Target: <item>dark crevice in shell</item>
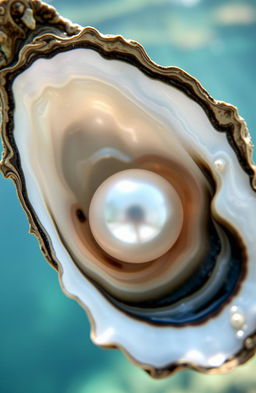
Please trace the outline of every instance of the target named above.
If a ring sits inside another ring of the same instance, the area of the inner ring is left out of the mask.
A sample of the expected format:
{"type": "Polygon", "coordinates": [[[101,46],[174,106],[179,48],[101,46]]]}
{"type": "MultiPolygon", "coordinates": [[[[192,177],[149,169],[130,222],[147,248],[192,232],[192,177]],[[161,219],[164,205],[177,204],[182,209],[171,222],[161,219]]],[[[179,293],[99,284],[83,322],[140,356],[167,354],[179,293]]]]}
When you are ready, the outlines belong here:
{"type": "Polygon", "coordinates": [[[86,221],[86,217],[82,209],[77,209],[76,212],[77,219],[78,219],[80,223],[84,223],[86,221]]]}

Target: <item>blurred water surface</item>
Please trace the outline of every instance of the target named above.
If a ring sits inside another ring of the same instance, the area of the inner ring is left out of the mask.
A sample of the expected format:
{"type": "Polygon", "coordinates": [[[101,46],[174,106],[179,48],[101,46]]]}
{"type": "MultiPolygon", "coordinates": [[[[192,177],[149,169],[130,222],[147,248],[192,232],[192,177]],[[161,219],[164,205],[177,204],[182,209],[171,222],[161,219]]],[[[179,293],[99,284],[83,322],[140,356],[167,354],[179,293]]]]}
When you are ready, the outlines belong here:
{"type": "MultiPolygon", "coordinates": [[[[129,363],[119,351],[99,349],[89,341],[89,325],[83,310],[73,301],[65,297],[61,292],[56,274],[43,259],[35,238],[28,234],[27,220],[18,202],[13,184],[0,178],[1,254],[0,297],[0,393],[180,393],[184,392],[197,393],[256,393],[255,359],[225,376],[207,376],[187,371],[179,373],[167,380],[155,381],[129,363]]],[[[79,24],[95,26],[103,33],[119,34],[142,43],[152,59],[159,64],[179,66],[197,78],[214,98],[230,102],[238,107],[241,115],[246,119],[254,141],[256,141],[256,91],[255,87],[256,55],[256,4],[253,0],[95,0],[55,0],[50,2],[64,16],[79,24]]]]}

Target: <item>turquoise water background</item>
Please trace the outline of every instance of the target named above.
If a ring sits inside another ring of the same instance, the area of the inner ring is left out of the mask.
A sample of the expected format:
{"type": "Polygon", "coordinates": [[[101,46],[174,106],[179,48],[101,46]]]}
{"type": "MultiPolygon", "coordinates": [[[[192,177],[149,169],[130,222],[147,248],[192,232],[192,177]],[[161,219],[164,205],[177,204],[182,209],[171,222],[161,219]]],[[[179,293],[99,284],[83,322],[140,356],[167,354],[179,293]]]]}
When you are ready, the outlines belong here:
{"type": "MultiPolygon", "coordinates": [[[[0,177],[1,259],[0,294],[0,393],[206,393],[256,393],[256,360],[251,361],[225,376],[208,376],[188,371],[181,372],[168,379],[155,381],[131,364],[119,351],[101,349],[92,344],[89,338],[90,328],[85,312],[75,302],[62,295],[55,271],[46,263],[40,252],[36,239],[28,233],[27,219],[18,202],[13,183],[0,177]]],[[[198,79],[214,98],[232,103],[237,106],[242,117],[246,119],[254,141],[256,141],[256,2],[252,0],[229,1],[211,0],[111,0],[78,1],[56,0],[51,2],[62,15],[77,23],[96,27],[103,33],[119,34],[142,43],[152,59],[159,64],[178,66],[186,70],[198,79]]]]}

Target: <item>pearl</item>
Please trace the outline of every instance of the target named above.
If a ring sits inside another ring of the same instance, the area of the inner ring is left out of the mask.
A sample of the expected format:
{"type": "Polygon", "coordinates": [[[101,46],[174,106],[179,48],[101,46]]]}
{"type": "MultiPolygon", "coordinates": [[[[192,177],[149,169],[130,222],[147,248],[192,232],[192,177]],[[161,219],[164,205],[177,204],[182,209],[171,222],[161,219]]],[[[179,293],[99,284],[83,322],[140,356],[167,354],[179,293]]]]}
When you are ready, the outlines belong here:
{"type": "Polygon", "coordinates": [[[96,241],[100,246],[104,250],[113,257],[125,262],[134,263],[143,263],[151,261],[159,257],[168,251],[176,241],[181,231],[183,220],[183,211],[181,202],[177,193],[173,187],[166,179],[155,173],[147,170],[137,169],[129,169],[117,173],[111,176],[102,183],[96,191],[91,201],[89,212],[89,222],[92,233],[96,241]]]}
{"type": "Polygon", "coordinates": [[[235,312],[231,317],[231,322],[232,326],[236,329],[240,329],[244,327],[245,323],[245,316],[240,312],[235,312]]]}
{"type": "Polygon", "coordinates": [[[214,162],[215,167],[218,172],[223,172],[223,171],[225,168],[226,163],[225,163],[224,159],[220,158],[218,160],[217,158],[214,162]]]}

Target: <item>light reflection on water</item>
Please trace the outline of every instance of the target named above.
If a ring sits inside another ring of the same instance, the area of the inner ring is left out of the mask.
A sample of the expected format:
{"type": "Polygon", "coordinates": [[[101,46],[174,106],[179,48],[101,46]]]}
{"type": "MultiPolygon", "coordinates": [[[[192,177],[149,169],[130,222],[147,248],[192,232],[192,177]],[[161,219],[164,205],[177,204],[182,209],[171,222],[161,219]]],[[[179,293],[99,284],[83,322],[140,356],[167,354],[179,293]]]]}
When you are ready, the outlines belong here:
{"type": "MultiPolygon", "coordinates": [[[[0,306],[1,310],[0,339],[0,393],[58,393],[137,393],[206,392],[210,388],[212,393],[240,392],[255,393],[255,360],[225,376],[205,376],[190,372],[183,372],[168,380],[154,381],[133,366],[117,351],[104,351],[91,344],[89,337],[89,325],[82,309],[74,302],[65,297],[60,290],[56,274],[44,261],[35,239],[27,234],[28,226],[25,216],[18,203],[12,184],[0,178],[1,194],[1,247],[0,306]]],[[[255,107],[256,97],[255,80],[256,58],[256,6],[253,0],[228,1],[196,0],[110,0],[80,1],[56,0],[51,2],[65,16],[82,25],[93,25],[104,33],[119,34],[142,43],[153,60],[163,65],[173,65],[183,68],[199,79],[202,84],[215,98],[233,103],[247,122],[253,138],[256,142],[256,128],[255,107]]]]}

